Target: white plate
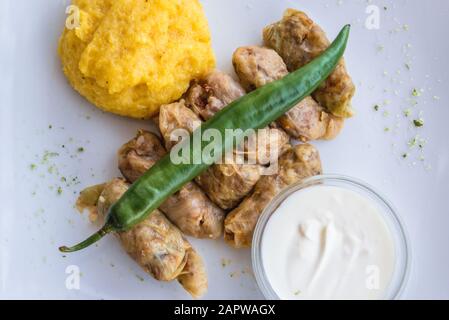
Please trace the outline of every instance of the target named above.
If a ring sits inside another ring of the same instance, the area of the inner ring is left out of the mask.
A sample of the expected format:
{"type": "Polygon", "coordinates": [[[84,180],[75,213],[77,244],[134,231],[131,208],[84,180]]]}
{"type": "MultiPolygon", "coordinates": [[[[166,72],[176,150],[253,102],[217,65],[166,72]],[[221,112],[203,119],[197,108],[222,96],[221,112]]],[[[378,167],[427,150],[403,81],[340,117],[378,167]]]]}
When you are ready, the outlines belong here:
{"type": "MultiPolygon", "coordinates": [[[[149,127],[148,123],[121,118],[98,111],[71,89],[64,78],[56,52],[57,43],[65,18],[64,12],[69,1],[55,0],[26,1],[1,0],[0,5],[0,91],[1,121],[0,264],[0,298],[59,298],[64,299],[93,298],[145,298],[168,299],[189,298],[177,283],[159,283],[144,274],[123,252],[113,237],[106,238],[95,247],[64,258],[57,250],[58,245],[71,244],[84,238],[96,229],[72,208],[77,192],[86,186],[104,181],[118,175],[115,157],[116,149],[142,127],[149,127]],[[77,265],[82,273],[80,290],[66,290],[66,268],[71,265],[77,265]],[[45,164],[40,164],[45,151],[59,153],[45,164]],[[66,188],[60,180],[62,176],[79,181],[66,188]],[[57,186],[63,186],[62,194],[58,195],[57,186]],[[77,152],[78,147],[85,147],[84,153],[77,152]],[[38,165],[34,171],[30,167],[32,163],[38,165]]],[[[396,206],[408,228],[413,249],[413,267],[404,298],[449,298],[449,231],[449,169],[449,127],[447,123],[449,116],[449,72],[447,31],[449,27],[449,2],[442,0],[426,1],[348,1],[230,0],[226,1],[204,0],[204,4],[210,23],[220,69],[231,71],[231,53],[240,45],[260,43],[261,27],[280,18],[285,7],[302,8],[327,31],[330,38],[334,38],[342,24],[352,23],[353,29],[346,57],[348,67],[358,87],[354,104],[358,111],[358,116],[349,121],[342,135],[336,141],[316,143],[320,150],[326,172],[350,175],[364,180],[386,193],[396,206]],[[413,119],[423,110],[424,128],[418,130],[410,126],[410,120],[403,116],[403,110],[409,107],[412,88],[425,89],[412,109],[413,119]],[[368,30],[365,26],[367,5],[377,5],[380,10],[380,30],[368,30]],[[422,162],[416,149],[408,150],[407,142],[418,133],[428,141],[424,149],[425,158],[422,162]],[[388,101],[388,105],[375,113],[372,106],[388,101]],[[405,152],[410,153],[406,160],[400,156],[405,152]],[[384,110],[389,110],[389,115],[383,115],[384,110]],[[411,71],[404,66],[409,62],[411,71]]],[[[194,245],[206,259],[210,284],[209,292],[204,298],[251,299],[262,298],[250,272],[250,251],[233,251],[221,241],[193,241],[194,245]],[[222,259],[231,260],[227,266],[222,267],[222,259]]]]}

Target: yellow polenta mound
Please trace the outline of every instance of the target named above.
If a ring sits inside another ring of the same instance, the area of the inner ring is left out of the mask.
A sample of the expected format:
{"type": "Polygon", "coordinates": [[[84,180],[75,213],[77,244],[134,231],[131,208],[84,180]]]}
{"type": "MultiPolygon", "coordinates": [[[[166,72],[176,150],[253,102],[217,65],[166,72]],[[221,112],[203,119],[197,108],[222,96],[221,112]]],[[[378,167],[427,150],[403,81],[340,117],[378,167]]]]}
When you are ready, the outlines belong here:
{"type": "Polygon", "coordinates": [[[191,80],[202,77],[211,71],[215,65],[208,24],[202,8],[198,0],[74,0],[73,4],[80,9],[80,26],[74,29],[65,29],[59,43],[59,53],[62,60],[64,72],[72,85],[78,92],[103,110],[126,116],[137,118],[148,118],[158,112],[160,105],[169,103],[180,98],[187,89],[191,80]]]}

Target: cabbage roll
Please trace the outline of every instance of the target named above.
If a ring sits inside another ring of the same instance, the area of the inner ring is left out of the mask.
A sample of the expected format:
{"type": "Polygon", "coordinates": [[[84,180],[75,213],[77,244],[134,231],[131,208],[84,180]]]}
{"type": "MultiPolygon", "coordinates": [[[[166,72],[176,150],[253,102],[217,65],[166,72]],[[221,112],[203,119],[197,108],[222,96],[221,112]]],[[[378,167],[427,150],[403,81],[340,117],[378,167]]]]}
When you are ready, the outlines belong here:
{"type": "Polygon", "coordinates": [[[250,247],[252,240],[254,230],[260,215],[265,208],[269,203],[281,190],[290,185],[309,177],[321,174],[322,172],[320,157],[318,151],[312,145],[306,144],[302,144],[291,148],[282,155],[279,160],[279,170],[277,174],[269,176],[262,177],[256,185],[253,192],[235,209],[229,213],[225,220],[225,241],[230,245],[236,248],[250,247]]]}
{"type": "MultiPolygon", "coordinates": [[[[304,142],[321,139],[329,140],[335,138],[340,132],[344,123],[344,118],[337,117],[328,112],[311,97],[307,97],[284,115],[277,122],[289,135],[304,142]]],[[[237,49],[233,56],[233,64],[236,72],[243,86],[249,91],[254,90],[267,84],[273,81],[279,80],[288,75],[287,67],[281,57],[273,50],[265,47],[249,46],[237,49]]]]}
{"type": "Polygon", "coordinates": [[[199,116],[204,120],[208,120],[214,116],[219,111],[232,102],[245,95],[245,91],[238,82],[228,75],[220,71],[216,70],[206,77],[205,79],[193,84],[186,94],[186,99],[188,107],[190,108],[199,116]]]}
{"type": "MultiPolygon", "coordinates": [[[[155,210],[149,217],[128,231],[116,233],[122,245],[129,255],[149,274],[157,280],[162,281],[167,281],[178,280],[183,287],[195,298],[199,297],[206,293],[208,284],[204,263],[186,239],[182,235],[180,231],[159,211],[155,210]]],[[[100,217],[104,220],[111,206],[128,190],[129,186],[123,179],[115,179],[104,185],[105,186],[97,202],[97,210],[100,217]]]]}
{"type": "MultiPolygon", "coordinates": [[[[329,47],[330,43],[322,29],[316,24],[303,12],[292,9],[287,9],[282,20],[266,27],[263,32],[263,36],[265,45],[276,50],[283,59],[291,72],[303,66],[319,55],[329,47]]],[[[351,100],[355,92],[355,87],[346,69],[344,59],[342,59],[335,70],[329,77],[313,94],[317,102],[336,116],[347,118],[353,116],[353,110],[351,106],[351,100]]]]}
{"type": "Polygon", "coordinates": [[[202,121],[191,109],[187,108],[184,100],[167,105],[162,106],[159,113],[158,124],[165,144],[166,150],[171,150],[179,141],[173,141],[172,136],[173,131],[179,129],[183,129],[190,133],[191,133],[197,128],[201,125],[202,121]]]}
{"type": "Polygon", "coordinates": [[[147,171],[160,159],[166,154],[166,151],[160,142],[160,140],[157,136],[150,132],[142,130],[139,130],[137,136],[120,148],[118,155],[119,169],[123,175],[129,182],[133,183],[147,171]]]}

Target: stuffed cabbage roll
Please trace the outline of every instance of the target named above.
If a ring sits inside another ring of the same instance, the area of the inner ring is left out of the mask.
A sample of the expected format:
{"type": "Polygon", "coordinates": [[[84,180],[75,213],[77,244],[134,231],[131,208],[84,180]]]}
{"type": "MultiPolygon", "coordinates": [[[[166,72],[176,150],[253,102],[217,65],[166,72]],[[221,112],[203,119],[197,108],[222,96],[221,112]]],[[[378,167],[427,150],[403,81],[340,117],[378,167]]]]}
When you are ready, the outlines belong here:
{"type": "Polygon", "coordinates": [[[195,180],[198,184],[207,194],[211,200],[224,210],[235,208],[247,194],[249,194],[255,185],[259,180],[261,176],[261,172],[262,168],[258,165],[221,164],[217,164],[210,167],[195,180]]]}
{"type": "MultiPolygon", "coordinates": [[[[225,212],[216,206],[194,182],[190,182],[179,191],[167,199],[159,208],[184,234],[198,238],[204,238],[217,239],[222,235],[225,212]]],[[[152,133],[140,130],[135,138],[123,146],[119,151],[119,168],[129,182],[133,182],[154,165],[166,152],[159,139],[152,133]]]]}
{"type": "Polygon", "coordinates": [[[214,116],[219,111],[232,102],[245,95],[245,91],[238,82],[228,75],[220,71],[216,70],[206,77],[205,79],[193,84],[186,94],[186,101],[189,108],[190,108],[199,116],[204,120],[208,120],[214,116]]]}
{"type": "Polygon", "coordinates": [[[344,118],[337,117],[327,111],[316,102],[313,98],[309,96],[304,99],[297,105],[278,120],[279,125],[291,136],[305,142],[316,140],[331,140],[337,137],[342,130],[344,125],[344,118]]]}
{"type": "Polygon", "coordinates": [[[251,246],[252,239],[254,230],[260,215],[265,208],[269,203],[281,190],[290,185],[309,177],[321,174],[322,170],[321,163],[318,151],[312,146],[308,144],[303,144],[291,148],[282,155],[279,160],[279,172],[274,175],[262,177],[255,187],[253,192],[235,209],[229,213],[225,220],[225,241],[230,245],[236,248],[242,248],[251,246]]]}
{"type": "MultiPolygon", "coordinates": [[[[321,139],[334,139],[340,132],[344,123],[344,119],[333,115],[328,112],[311,97],[307,97],[288,112],[277,121],[280,126],[291,136],[304,142],[321,139]]],[[[236,72],[243,86],[249,91],[254,90],[267,84],[273,81],[279,80],[288,75],[287,67],[281,57],[273,50],[268,48],[252,46],[238,48],[233,55],[233,64],[236,72]]]]}
{"type": "Polygon", "coordinates": [[[172,135],[173,131],[179,129],[183,129],[190,133],[192,133],[195,129],[201,125],[202,121],[197,114],[194,113],[191,109],[187,108],[184,99],[179,101],[168,105],[161,106],[159,114],[158,123],[163,139],[165,144],[166,150],[171,150],[179,141],[174,141],[172,135]]]}
{"type": "MultiPolygon", "coordinates": [[[[282,20],[265,28],[263,32],[264,43],[278,52],[285,62],[290,72],[294,71],[306,64],[326,50],[330,44],[323,30],[316,24],[303,12],[292,9],[287,9],[282,20]]],[[[325,82],[313,93],[313,97],[324,107],[336,116],[347,118],[353,116],[353,111],[351,105],[351,100],[355,92],[355,87],[346,69],[344,59],[342,59],[337,67],[325,82]]]]}
{"type": "Polygon", "coordinates": [[[198,298],[202,296],[206,293],[208,286],[208,280],[206,271],[203,260],[199,254],[191,247],[186,250],[187,259],[186,257],[186,263],[182,271],[178,276],[177,279],[184,289],[191,294],[194,298],[198,298]]]}
{"type": "Polygon", "coordinates": [[[217,239],[222,235],[225,216],[225,212],[209,199],[199,186],[194,182],[189,182],[179,191],[165,201],[160,208],[174,224],[178,226],[184,234],[197,238],[204,239],[217,239]]]}
{"type": "Polygon", "coordinates": [[[159,138],[151,132],[139,130],[137,136],[119,149],[118,154],[119,169],[123,175],[129,182],[133,183],[149,169],[160,159],[166,154],[166,151],[160,142],[159,138]]]}
{"type": "MultiPolygon", "coordinates": [[[[207,278],[203,261],[198,255],[187,240],[183,238],[181,233],[160,211],[155,210],[149,217],[128,231],[117,233],[119,239],[122,245],[129,255],[149,274],[159,281],[167,281],[178,280],[183,287],[195,298],[202,296],[207,290],[207,278]]],[[[97,210],[101,218],[105,218],[111,206],[128,190],[129,186],[123,179],[115,179],[104,185],[105,186],[97,202],[97,210]]]]}
{"type": "Polygon", "coordinates": [[[257,133],[245,139],[240,147],[233,152],[243,154],[244,159],[249,161],[251,163],[256,163],[263,166],[268,166],[273,163],[278,161],[279,156],[289,147],[290,137],[282,128],[271,127],[261,129],[257,130],[257,133]]]}
{"type": "Polygon", "coordinates": [[[232,62],[237,75],[243,87],[249,92],[253,91],[267,84],[285,77],[289,72],[286,65],[280,56],[273,50],[268,48],[256,46],[239,47],[234,53],[232,62]]]}

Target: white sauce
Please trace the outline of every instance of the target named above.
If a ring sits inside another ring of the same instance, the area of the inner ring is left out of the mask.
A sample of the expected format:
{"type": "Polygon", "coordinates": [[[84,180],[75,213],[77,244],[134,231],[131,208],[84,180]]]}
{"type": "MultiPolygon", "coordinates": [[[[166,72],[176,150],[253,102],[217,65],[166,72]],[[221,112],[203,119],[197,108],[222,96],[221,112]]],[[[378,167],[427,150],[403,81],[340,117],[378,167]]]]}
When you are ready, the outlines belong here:
{"type": "Polygon", "coordinates": [[[353,191],[337,187],[327,186],[316,186],[295,193],[288,197],[274,213],[268,222],[262,238],[262,262],[269,281],[273,289],[281,299],[381,299],[385,296],[395,268],[395,248],[391,231],[378,208],[371,200],[353,191]]]}

